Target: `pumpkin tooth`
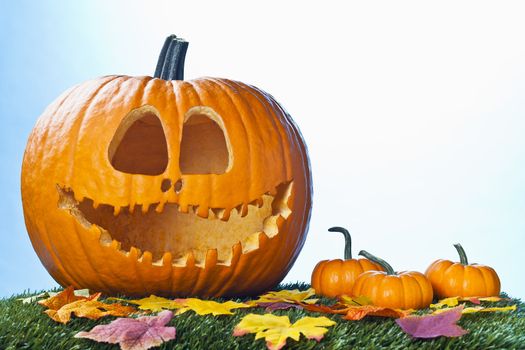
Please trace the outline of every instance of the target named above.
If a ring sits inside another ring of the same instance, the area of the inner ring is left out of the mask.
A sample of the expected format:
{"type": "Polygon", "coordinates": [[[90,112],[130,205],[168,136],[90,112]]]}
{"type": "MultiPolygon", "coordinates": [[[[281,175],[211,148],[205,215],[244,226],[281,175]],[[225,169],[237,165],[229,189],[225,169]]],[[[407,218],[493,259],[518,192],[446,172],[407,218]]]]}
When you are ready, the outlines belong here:
{"type": "Polygon", "coordinates": [[[128,209],[131,214],[133,214],[135,209],[136,204],[133,202],[134,203],[130,203],[129,208],[130,209],[128,209]]]}
{"type": "Polygon", "coordinates": [[[83,196],[78,193],[73,192],[74,199],[78,202],[75,204],[77,204],[83,201],[85,197],[83,196]]]}
{"type": "Polygon", "coordinates": [[[138,259],[141,263],[146,264],[152,264],[152,253],[149,251],[144,251],[144,252],[140,258],[138,259]]]}
{"type": "Polygon", "coordinates": [[[139,260],[139,259],[141,256],[141,250],[133,246],[132,246],[127,254],[127,256],[133,259],[134,260],[139,260]]]}
{"type": "Polygon", "coordinates": [[[214,218],[219,219],[221,218],[225,210],[226,209],[220,208],[211,208],[212,213],[213,211],[214,218]]]}
{"type": "Polygon", "coordinates": [[[113,214],[114,216],[118,216],[121,210],[121,207],[119,205],[115,205],[117,206],[114,206],[113,210],[113,214]]]}
{"type": "Polygon", "coordinates": [[[202,218],[208,218],[209,216],[209,208],[207,206],[201,205],[199,207],[198,205],[198,210],[196,212],[197,215],[202,218]]]}
{"type": "Polygon", "coordinates": [[[245,254],[250,252],[259,248],[259,235],[263,234],[263,232],[257,232],[252,234],[246,238],[242,241],[242,253],[245,254]]]}
{"type": "Polygon", "coordinates": [[[102,229],[99,227],[100,232],[99,243],[104,246],[108,246],[112,245],[112,241],[113,241],[111,236],[108,232],[107,230],[102,229]]]}
{"type": "Polygon", "coordinates": [[[215,249],[208,249],[206,253],[205,259],[203,263],[205,267],[206,266],[211,267],[216,265],[218,260],[218,254],[217,249],[213,248],[215,249]]]}
{"type": "Polygon", "coordinates": [[[162,213],[164,208],[165,202],[160,202],[155,208],[155,212],[158,213],[162,213]]]}
{"type": "Polygon", "coordinates": [[[221,217],[219,218],[223,221],[228,221],[230,217],[232,209],[230,208],[225,208],[222,213],[221,217]]]}
{"type": "Polygon", "coordinates": [[[164,266],[170,266],[172,263],[172,256],[171,252],[167,251],[169,252],[165,252],[161,258],[157,261],[153,263],[153,265],[164,266]]]}
{"type": "Polygon", "coordinates": [[[250,204],[259,208],[261,208],[264,204],[263,198],[261,197],[259,198],[258,198],[250,202],[250,204]]]}
{"type": "Polygon", "coordinates": [[[281,217],[278,215],[273,215],[266,218],[263,223],[263,230],[266,235],[270,238],[273,237],[278,234],[279,229],[278,231],[277,221],[278,217],[281,217]]]}
{"type": "Polygon", "coordinates": [[[92,202],[92,206],[95,210],[96,209],[99,207],[100,203],[94,200],[92,202]]]}
{"type": "Polygon", "coordinates": [[[110,242],[110,247],[116,250],[120,250],[121,246],[121,242],[120,242],[116,240],[112,240],[111,244],[110,242]]]}
{"type": "Polygon", "coordinates": [[[179,204],[178,207],[178,211],[182,213],[188,213],[188,209],[189,205],[187,204],[179,204]]]}
{"type": "Polygon", "coordinates": [[[172,263],[173,266],[180,267],[185,267],[187,266],[187,262],[188,260],[189,254],[185,254],[185,255],[179,258],[173,259],[171,263],[172,263]]]}
{"type": "Polygon", "coordinates": [[[142,204],[141,208],[142,214],[146,214],[148,212],[150,205],[149,203],[145,203],[147,204],[142,204]]]}

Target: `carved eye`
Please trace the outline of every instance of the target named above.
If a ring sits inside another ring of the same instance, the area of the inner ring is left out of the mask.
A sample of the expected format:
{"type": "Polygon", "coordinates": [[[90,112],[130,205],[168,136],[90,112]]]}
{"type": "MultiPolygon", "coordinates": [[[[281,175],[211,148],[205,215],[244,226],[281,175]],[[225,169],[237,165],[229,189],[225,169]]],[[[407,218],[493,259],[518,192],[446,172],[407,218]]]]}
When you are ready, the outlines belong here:
{"type": "Polygon", "coordinates": [[[231,167],[233,162],[233,158],[228,138],[221,118],[212,108],[199,106],[191,108],[186,114],[182,135],[179,165],[182,174],[222,174],[228,171],[231,167]]]}
{"type": "Polygon", "coordinates": [[[158,111],[154,107],[146,105],[133,110],[126,115],[120,124],[109,146],[108,155],[112,166],[119,171],[132,174],[159,175],[165,171],[168,163],[168,155],[167,144],[163,128],[160,120],[158,111]]]}

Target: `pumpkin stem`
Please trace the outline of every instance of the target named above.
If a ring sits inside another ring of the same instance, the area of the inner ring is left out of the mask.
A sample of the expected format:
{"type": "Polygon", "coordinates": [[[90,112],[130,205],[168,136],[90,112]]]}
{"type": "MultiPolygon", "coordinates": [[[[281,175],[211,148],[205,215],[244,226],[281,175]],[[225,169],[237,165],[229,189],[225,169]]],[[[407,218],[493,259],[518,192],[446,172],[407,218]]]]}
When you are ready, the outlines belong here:
{"type": "Polygon", "coordinates": [[[183,80],[184,76],[184,65],[185,57],[189,43],[182,38],[178,38],[174,35],[170,35],[166,39],[159,56],[155,72],[154,77],[166,80],[183,80]]]}
{"type": "Polygon", "coordinates": [[[363,256],[369,260],[370,260],[378,264],[384,268],[388,276],[389,275],[396,275],[396,274],[393,268],[386,261],[375,256],[371,254],[364,250],[359,251],[359,255],[363,256]]]}
{"type": "Polygon", "coordinates": [[[460,263],[463,265],[469,265],[466,253],[462,247],[459,243],[453,245],[456,249],[459,255],[460,259],[460,263]]]}
{"type": "Polygon", "coordinates": [[[345,242],[344,259],[347,260],[351,260],[352,258],[351,245],[351,237],[349,231],[342,227],[333,227],[328,229],[329,232],[342,232],[345,238],[345,242]]]}

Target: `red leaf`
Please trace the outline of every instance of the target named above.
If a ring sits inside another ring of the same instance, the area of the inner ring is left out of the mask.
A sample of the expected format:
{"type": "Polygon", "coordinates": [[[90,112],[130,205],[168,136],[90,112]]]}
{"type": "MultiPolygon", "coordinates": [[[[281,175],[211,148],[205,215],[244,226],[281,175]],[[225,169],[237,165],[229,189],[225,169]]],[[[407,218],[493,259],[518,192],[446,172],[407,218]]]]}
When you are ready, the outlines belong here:
{"type": "Polygon", "coordinates": [[[455,323],[461,318],[463,306],[459,306],[436,315],[412,316],[401,318],[396,320],[397,324],[401,327],[404,332],[416,338],[433,338],[441,336],[452,337],[459,337],[469,332],[455,323]]]}
{"type": "Polygon", "coordinates": [[[95,326],[90,332],[80,332],[75,335],[76,338],[87,338],[99,342],[103,342],[115,344],[119,343],[121,350],[145,350],[160,345],[164,342],[175,338],[176,332],[175,327],[164,327],[170,321],[173,316],[172,311],[164,311],[155,316],[147,316],[136,318],[119,318],[106,325],[95,326]]]}

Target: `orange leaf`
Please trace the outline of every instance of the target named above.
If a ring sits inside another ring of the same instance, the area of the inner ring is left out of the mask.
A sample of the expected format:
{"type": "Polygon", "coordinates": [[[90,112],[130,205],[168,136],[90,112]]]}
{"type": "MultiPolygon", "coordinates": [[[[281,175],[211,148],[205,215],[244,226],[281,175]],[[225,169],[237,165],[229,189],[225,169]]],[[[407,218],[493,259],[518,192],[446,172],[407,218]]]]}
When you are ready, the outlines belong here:
{"type": "Polygon", "coordinates": [[[363,306],[351,307],[347,309],[346,315],[342,318],[349,320],[360,320],[367,316],[375,316],[393,318],[400,318],[405,317],[411,313],[412,313],[412,310],[405,310],[395,309],[377,306],[369,305],[365,305],[363,306]]]}
{"type": "MultiPolygon", "coordinates": [[[[69,286],[61,292],[49,298],[42,300],[38,301],[38,303],[52,310],[58,310],[63,306],[78,300],[88,299],[88,297],[80,296],[75,295],[73,286],[69,286]]],[[[89,297],[89,299],[98,299],[100,292],[89,297]]]]}
{"type": "Polygon", "coordinates": [[[82,299],[83,300],[78,300],[63,306],[57,310],[49,309],[44,312],[49,315],[48,316],[57,322],[65,324],[70,321],[72,313],[76,316],[95,320],[105,316],[127,316],[136,311],[133,307],[121,305],[122,304],[106,304],[96,300],[82,299]]]}

